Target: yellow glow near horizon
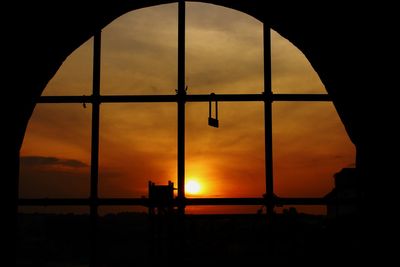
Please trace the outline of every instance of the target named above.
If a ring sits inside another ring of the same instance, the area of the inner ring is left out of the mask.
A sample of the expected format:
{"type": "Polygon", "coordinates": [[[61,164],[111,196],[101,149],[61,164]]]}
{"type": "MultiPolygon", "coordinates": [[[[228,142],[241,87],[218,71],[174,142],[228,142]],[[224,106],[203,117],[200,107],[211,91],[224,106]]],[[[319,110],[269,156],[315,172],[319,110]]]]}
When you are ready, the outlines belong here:
{"type": "Polygon", "coordinates": [[[200,193],[201,191],[201,185],[198,181],[194,180],[190,180],[185,183],[185,192],[189,194],[190,195],[196,195],[200,193]]]}

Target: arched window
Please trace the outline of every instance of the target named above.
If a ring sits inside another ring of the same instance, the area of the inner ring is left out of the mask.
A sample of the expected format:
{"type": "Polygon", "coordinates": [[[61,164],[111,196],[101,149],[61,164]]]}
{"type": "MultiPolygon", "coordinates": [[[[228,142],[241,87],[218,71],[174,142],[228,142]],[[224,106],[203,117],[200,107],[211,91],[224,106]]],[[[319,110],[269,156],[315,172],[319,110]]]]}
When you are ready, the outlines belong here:
{"type": "Polygon", "coordinates": [[[258,20],[237,11],[212,5],[182,2],[137,10],[123,16],[103,29],[71,55],[48,85],[36,108],[29,125],[21,153],[20,206],[66,206],[65,210],[76,211],[80,206],[85,213],[89,206],[91,214],[95,219],[101,206],[101,213],[147,206],[147,181],[165,184],[170,180],[177,186],[176,205],[181,212],[208,213],[255,213],[262,204],[271,211],[278,205],[321,205],[302,209],[315,213],[324,213],[323,196],[331,190],[333,185],[333,174],[354,161],[354,149],[348,138],[332,103],[316,73],[304,56],[287,40],[258,20]],[[185,181],[196,180],[202,188],[199,194],[185,192],[185,181]],[[217,101],[219,128],[207,125],[209,116],[214,119],[217,101]],[[209,115],[209,104],[213,111],[209,115]]]}
{"type": "Polygon", "coordinates": [[[180,197],[186,197],[183,186],[185,179],[196,180],[204,187],[199,196],[189,194],[189,197],[216,198],[239,198],[260,198],[265,192],[282,197],[321,197],[332,188],[331,175],[352,162],[354,152],[331,102],[317,75],[305,58],[293,45],[257,20],[236,11],[206,4],[190,3],[178,10],[176,4],[163,5],[132,12],[113,22],[71,55],[48,85],[36,109],[29,126],[22,151],[21,198],[88,198],[140,198],[147,194],[147,180],[163,183],[170,180],[177,184],[180,197]],[[216,129],[207,126],[210,100],[213,108],[217,99],[220,127],[216,129]]]}

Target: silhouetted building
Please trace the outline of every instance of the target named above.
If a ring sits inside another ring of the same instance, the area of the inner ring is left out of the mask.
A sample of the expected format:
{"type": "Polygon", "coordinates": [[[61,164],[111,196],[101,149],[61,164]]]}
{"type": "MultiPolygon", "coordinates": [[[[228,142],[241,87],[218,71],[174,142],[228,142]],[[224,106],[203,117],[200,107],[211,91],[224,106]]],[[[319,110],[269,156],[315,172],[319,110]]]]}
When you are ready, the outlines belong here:
{"type": "Polygon", "coordinates": [[[332,218],[355,215],[357,211],[357,207],[355,201],[358,196],[357,189],[357,173],[355,168],[343,168],[342,170],[334,175],[334,182],[335,186],[333,190],[324,197],[332,202],[327,203],[327,217],[332,218]]]}

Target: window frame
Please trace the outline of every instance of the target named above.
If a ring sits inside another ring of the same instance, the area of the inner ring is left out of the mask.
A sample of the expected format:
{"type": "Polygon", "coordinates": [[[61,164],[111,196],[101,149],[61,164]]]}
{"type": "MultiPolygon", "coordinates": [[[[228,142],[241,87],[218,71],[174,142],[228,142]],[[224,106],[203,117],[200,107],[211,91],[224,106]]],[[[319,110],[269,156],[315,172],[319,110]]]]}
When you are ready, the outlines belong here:
{"type": "Polygon", "coordinates": [[[258,94],[188,94],[185,79],[185,59],[186,49],[185,45],[186,23],[186,6],[185,1],[181,0],[178,3],[178,68],[177,87],[175,94],[165,95],[102,95],[100,79],[101,69],[101,29],[93,35],[93,62],[92,95],[88,96],[42,96],[38,99],[37,104],[54,103],[71,103],[92,104],[91,147],[90,182],[90,193],[89,198],[75,199],[69,198],[59,199],[27,199],[19,198],[18,206],[50,206],[69,205],[89,206],[91,217],[97,218],[99,205],[130,205],[149,206],[149,199],[139,198],[99,198],[98,193],[99,159],[99,141],[100,103],[177,103],[177,119],[178,123],[177,136],[178,179],[177,196],[174,200],[176,206],[181,214],[185,214],[185,207],[191,205],[266,205],[268,214],[272,214],[276,205],[325,205],[327,201],[323,198],[283,198],[276,196],[274,192],[272,122],[272,103],[278,101],[304,101],[333,102],[329,94],[277,94],[272,92],[271,53],[271,29],[267,19],[263,24],[263,51],[264,73],[264,91],[258,94]],[[264,102],[264,127],[265,159],[265,196],[258,198],[186,198],[185,187],[185,106],[186,102],[210,102],[208,101],[249,102],[264,102]]]}

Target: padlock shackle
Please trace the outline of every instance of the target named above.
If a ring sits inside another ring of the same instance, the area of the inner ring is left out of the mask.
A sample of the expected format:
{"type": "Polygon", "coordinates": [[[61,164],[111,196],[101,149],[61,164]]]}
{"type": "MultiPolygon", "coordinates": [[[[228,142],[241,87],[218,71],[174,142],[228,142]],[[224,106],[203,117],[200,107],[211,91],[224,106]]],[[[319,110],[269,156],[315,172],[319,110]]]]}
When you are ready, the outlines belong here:
{"type": "MultiPolygon", "coordinates": [[[[215,94],[213,93],[210,94],[209,109],[209,116],[211,119],[212,115],[212,98],[216,97],[215,96],[215,94]]],[[[216,115],[215,119],[218,120],[218,102],[219,101],[215,100],[215,117],[216,115]]]]}
{"type": "Polygon", "coordinates": [[[216,111],[215,110],[216,120],[218,120],[218,102],[216,99],[215,103],[215,107],[216,111]]]}
{"type": "Polygon", "coordinates": [[[210,98],[209,105],[209,115],[210,119],[211,117],[212,113],[211,115],[212,111],[211,100],[210,98]]]}
{"type": "Polygon", "coordinates": [[[218,128],[219,127],[218,114],[218,101],[217,101],[214,93],[211,93],[209,101],[209,112],[208,125],[214,127],[218,128]],[[212,117],[212,103],[213,99],[215,102],[215,118],[212,117]]]}

